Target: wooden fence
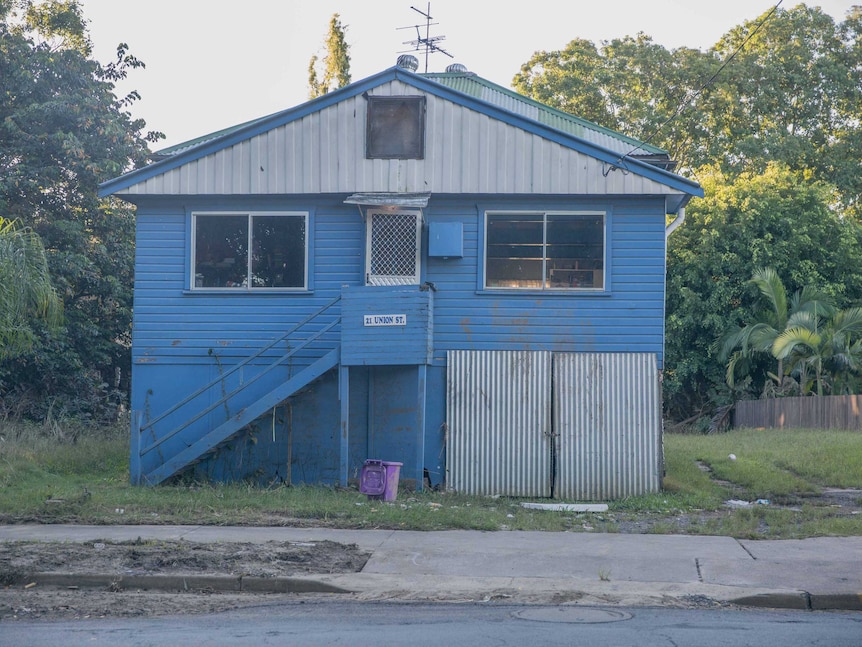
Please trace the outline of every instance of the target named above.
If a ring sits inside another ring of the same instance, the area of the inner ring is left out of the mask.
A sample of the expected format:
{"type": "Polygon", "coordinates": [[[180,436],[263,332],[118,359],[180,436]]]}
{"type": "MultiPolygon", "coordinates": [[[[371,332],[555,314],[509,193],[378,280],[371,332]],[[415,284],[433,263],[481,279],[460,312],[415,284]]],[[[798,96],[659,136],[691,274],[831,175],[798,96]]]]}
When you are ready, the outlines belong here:
{"type": "Polygon", "coordinates": [[[734,427],[757,428],[805,428],[862,430],[862,395],[847,395],[843,396],[817,396],[776,398],[737,402],[734,415],[734,427]]]}

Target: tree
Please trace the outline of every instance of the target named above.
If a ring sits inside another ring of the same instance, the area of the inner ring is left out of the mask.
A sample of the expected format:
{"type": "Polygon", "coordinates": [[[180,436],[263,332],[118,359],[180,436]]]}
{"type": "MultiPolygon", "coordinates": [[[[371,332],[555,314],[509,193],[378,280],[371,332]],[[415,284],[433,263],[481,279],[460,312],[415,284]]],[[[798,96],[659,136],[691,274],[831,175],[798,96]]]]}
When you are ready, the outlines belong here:
{"type": "Polygon", "coordinates": [[[714,55],[687,48],[668,51],[644,33],[606,42],[599,49],[590,41],[579,39],[570,42],[563,50],[535,53],[514,78],[513,85],[518,91],[541,102],[668,150],[684,169],[691,166],[691,158],[708,137],[701,125],[706,118],[690,104],[699,84],[719,65],[714,55]],[[687,106],[687,110],[676,113],[681,106],[687,106]]]}
{"type": "Polygon", "coordinates": [[[41,320],[52,327],[61,322],[62,303],[51,284],[45,251],[40,238],[31,230],[18,228],[14,222],[0,217],[0,360],[19,355],[32,347],[35,337],[32,327],[33,320],[41,320]]]}
{"type": "Polygon", "coordinates": [[[816,287],[806,286],[795,292],[789,301],[783,283],[774,268],[762,268],[757,270],[749,282],[755,285],[769,307],[753,311],[753,320],[741,327],[735,325],[722,337],[718,359],[723,362],[727,361],[726,381],[730,388],[734,386],[737,374],[748,377],[752,368],[753,358],[759,354],[768,354],[776,358],[776,371],[767,373],[772,391],[781,392],[785,387],[784,356],[776,356],[772,351],[777,339],[797,325],[800,318],[807,320],[808,314],[815,318],[833,315],[835,309],[828,296],[820,292],[816,287]]]}
{"type": "Polygon", "coordinates": [[[326,53],[322,61],[323,67],[322,78],[318,79],[318,66],[319,60],[317,55],[313,55],[310,60],[308,69],[309,77],[309,98],[313,99],[326,94],[330,91],[348,85],[351,81],[349,47],[345,38],[346,26],[341,25],[339,14],[335,13],[330,20],[328,33],[325,40],[326,53]]]}
{"type": "Polygon", "coordinates": [[[859,106],[862,101],[862,48],[851,26],[862,21],[862,6],[851,9],[846,23],[839,24],[817,7],[799,5],[787,10],[780,9],[767,20],[767,14],[733,29],[716,44],[714,51],[722,62],[738,52],[717,84],[714,102],[705,109],[710,121],[706,128],[714,137],[705,152],[712,162],[719,160],[725,170],[760,170],[771,160],[780,161],[793,169],[808,170],[814,178],[834,184],[838,189],[844,208],[856,204],[862,184],[859,180],[837,174],[836,167],[846,167],[848,155],[859,159],[859,106]]]}
{"type": "MultiPolygon", "coordinates": [[[[803,5],[768,12],[729,31],[708,51],[662,48],[644,34],[600,43],[576,39],[560,51],[537,52],[515,77],[512,85],[528,96],[665,149],[680,163],[676,170],[700,179],[708,197],[690,203],[686,223],[669,239],[664,397],[666,413],[676,421],[707,413],[732,398],[714,340],[727,330],[755,320],[744,303],[751,275],[758,267],[773,266],[791,291],[808,284],[818,285],[843,308],[862,297],[859,268],[862,262],[858,221],[862,218],[862,119],[862,7],[851,7],[840,24],[820,10],[803,5]]],[[[760,392],[767,369],[761,354],[739,359],[752,364],[753,383],[733,387],[760,392]]]]}
{"type": "Polygon", "coordinates": [[[707,52],[685,48],[668,51],[643,34],[605,42],[598,49],[591,41],[575,40],[561,51],[537,52],[513,79],[514,88],[540,101],[668,150],[683,172],[717,164],[728,175],[762,171],[774,161],[836,187],[836,205],[847,214],[862,218],[862,175],[857,164],[862,155],[862,121],[858,119],[862,96],[862,5],[849,8],[845,21],[838,24],[820,9],[801,4],[789,9],[772,10],[729,31],[707,52]]]}
{"type": "MultiPolygon", "coordinates": [[[[832,207],[832,191],[830,186],[810,180],[804,173],[794,172],[779,164],[772,164],[762,173],[746,173],[734,178],[715,168],[702,170],[701,181],[707,197],[691,202],[685,223],[668,240],[665,369],[663,386],[666,413],[671,419],[682,420],[711,411],[715,406],[730,402],[735,397],[726,383],[724,365],[718,358],[719,347],[714,341],[734,327],[758,320],[750,299],[750,279],[760,267],[773,267],[791,293],[807,285],[815,285],[841,309],[862,301],[862,230],[853,220],[841,217],[832,207]]],[[[767,371],[776,369],[758,358],[750,358],[760,364],[752,368],[753,382],[746,387],[753,397],[762,393],[767,371]]]]}
{"type": "Polygon", "coordinates": [[[119,99],[114,93],[115,83],[143,65],[120,44],[115,61],[103,65],[91,59],[91,46],[79,4],[71,0],[51,0],[39,3],[23,0],[0,1],[0,142],[0,212],[38,234],[44,245],[53,284],[63,301],[64,325],[54,329],[34,325],[34,343],[30,351],[0,362],[0,399],[32,394],[31,415],[39,417],[50,403],[69,412],[93,413],[104,403],[105,385],[115,385],[118,372],[124,381],[129,372],[134,242],[134,210],[115,200],[98,199],[97,184],[145,162],[149,153],[147,142],[160,138],[158,133],[141,134],[146,123],[131,118],[126,108],[139,97],[135,91],[119,99]]]}
{"type": "Polygon", "coordinates": [[[862,365],[862,308],[854,307],[827,314],[815,311],[801,312],[790,318],[787,329],[776,338],[771,349],[772,354],[780,360],[789,360],[788,372],[796,376],[803,394],[809,393],[812,386],[816,386],[817,395],[854,393],[862,383],[860,372],[862,365]]]}

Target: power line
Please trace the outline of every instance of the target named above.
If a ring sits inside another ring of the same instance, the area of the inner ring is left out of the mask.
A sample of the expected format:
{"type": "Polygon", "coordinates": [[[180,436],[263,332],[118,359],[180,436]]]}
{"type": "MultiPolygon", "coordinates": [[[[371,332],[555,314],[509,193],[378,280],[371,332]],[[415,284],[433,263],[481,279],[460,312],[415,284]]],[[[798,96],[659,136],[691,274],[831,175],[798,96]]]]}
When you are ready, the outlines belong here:
{"type": "Polygon", "coordinates": [[[687,105],[697,99],[704,90],[712,84],[719,75],[745,47],[748,43],[774,14],[784,0],[779,0],[755,27],[740,45],[736,49],[709,78],[693,95],[684,97],[673,114],[669,117],[656,128],[653,133],[637,146],[622,156],[617,161],[618,164],[638,150],[641,149],[653,139],[672,121],[677,118],[687,105]]]}

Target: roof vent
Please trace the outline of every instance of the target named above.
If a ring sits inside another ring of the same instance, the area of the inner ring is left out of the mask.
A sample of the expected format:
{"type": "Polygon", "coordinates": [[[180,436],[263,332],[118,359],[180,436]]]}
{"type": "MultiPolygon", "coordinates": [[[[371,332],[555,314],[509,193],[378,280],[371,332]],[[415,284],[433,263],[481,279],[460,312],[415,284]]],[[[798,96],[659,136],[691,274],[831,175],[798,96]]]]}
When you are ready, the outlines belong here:
{"type": "Polygon", "coordinates": [[[418,68],[418,59],[414,56],[407,54],[403,54],[398,57],[396,63],[397,67],[409,70],[415,72],[418,68]]]}
{"type": "Polygon", "coordinates": [[[446,73],[457,73],[464,74],[468,73],[468,68],[464,64],[458,63],[454,63],[446,66],[446,73]]]}

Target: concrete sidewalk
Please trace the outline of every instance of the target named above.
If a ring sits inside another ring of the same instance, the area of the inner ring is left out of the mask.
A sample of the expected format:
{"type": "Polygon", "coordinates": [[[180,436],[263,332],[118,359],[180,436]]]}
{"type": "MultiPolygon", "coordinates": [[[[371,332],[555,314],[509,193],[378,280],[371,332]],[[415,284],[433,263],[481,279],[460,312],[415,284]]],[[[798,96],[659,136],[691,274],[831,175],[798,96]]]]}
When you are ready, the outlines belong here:
{"type": "MultiPolygon", "coordinates": [[[[751,541],[722,537],[700,536],[527,532],[344,530],[316,528],[168,526],[0,525],[0,541],[39,541],[82,542],[98,540],[170,539],[200,542],[331,541],[356,545],[373,555],[360,573],[292,578],[264,578],[140,576],[126,583],[137,588],[204,588],[284,592],[344,592],[360,599],[458,600],[504,600],[525,602],[636,605],[681,605],[696,602],[713,602],[780,608],[862,610],[862,537],[751,541]]],[[[116,574],[87,574],[85,585],[99,586],[101,576],[116,581],[116,574]]],[[[69,580],[56,581],[57,586],[67,584],[69,580]]]]}

